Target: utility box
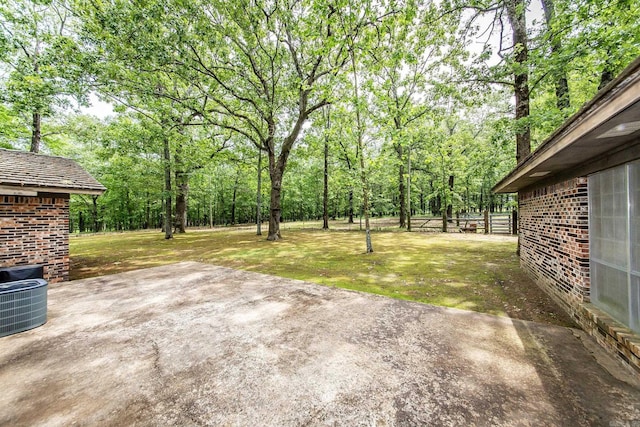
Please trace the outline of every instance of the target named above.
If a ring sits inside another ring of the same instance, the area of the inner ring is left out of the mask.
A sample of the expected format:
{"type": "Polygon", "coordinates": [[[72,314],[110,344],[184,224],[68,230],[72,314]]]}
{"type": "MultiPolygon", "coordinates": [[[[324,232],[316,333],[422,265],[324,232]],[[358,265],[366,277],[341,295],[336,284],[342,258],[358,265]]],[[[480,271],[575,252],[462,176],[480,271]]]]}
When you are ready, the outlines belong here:
{"type": "Polygon", "coordinates": [[[37,278],[32,279],[0,283],[0,337],[2,337],[31,329],[43,325],[47,319],[47,282],[43,279],[37,278]]]}

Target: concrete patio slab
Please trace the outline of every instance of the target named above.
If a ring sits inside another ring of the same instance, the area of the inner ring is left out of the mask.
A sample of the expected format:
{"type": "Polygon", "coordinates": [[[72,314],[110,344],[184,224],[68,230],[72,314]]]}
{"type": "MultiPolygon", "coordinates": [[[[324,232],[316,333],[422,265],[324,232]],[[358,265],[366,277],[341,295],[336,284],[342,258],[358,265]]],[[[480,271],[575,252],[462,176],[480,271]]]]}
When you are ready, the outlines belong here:
{"type": "Polygon", "coordinates": [[[612,376],[583,345],[590,339],[581,331],[414,303],[192,262],[55,285],[49,291],[49,321],[42,327],[0,339],[0,424],[14,426],[127,425],[303,426],[314,425],[400,426],[505,425],[592,425],[623,426],[640,424],[640,389],[612,376]]]}

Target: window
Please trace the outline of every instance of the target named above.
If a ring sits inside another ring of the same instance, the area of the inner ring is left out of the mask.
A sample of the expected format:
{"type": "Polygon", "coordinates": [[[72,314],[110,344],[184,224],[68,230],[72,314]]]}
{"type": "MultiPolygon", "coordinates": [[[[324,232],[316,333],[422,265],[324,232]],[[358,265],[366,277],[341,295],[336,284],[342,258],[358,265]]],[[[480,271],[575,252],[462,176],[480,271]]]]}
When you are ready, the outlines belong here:
{"type": "Polygon", "coordinates": [[[640,333],[640,162],[634,162],[589,176],[590,255],[591,261],[591,302],[636,332],[640,333]]]}

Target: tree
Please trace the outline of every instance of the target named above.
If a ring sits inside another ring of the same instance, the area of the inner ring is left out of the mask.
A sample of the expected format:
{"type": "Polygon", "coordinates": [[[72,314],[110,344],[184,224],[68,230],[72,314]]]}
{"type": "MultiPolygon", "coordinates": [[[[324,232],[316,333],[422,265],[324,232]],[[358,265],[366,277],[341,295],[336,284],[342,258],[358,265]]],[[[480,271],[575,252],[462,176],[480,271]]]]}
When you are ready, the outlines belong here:
{"type": "Polygon", "coordinates": [[[16,112],[28,115],[31,129],[30,151],[38,153],[41,149],[42,131],[42,119],[51,116],[56,107],[65,107],[69,105],[71,96],[81,102],[86,103],[86,82],[83,76],[82,59],[75,38],[73,26],[74,21],[68,5],[64,0],[41,1],[23,0],[7,0],[0,5],[0,44],[5,47],[0,52],[0,57],[8,71],[8,78],[4,83],[0,97],[6,102],[10,103],[16,112]]]}
{"type": "Polygon", "coordinates": [[[481,30],[490,34],[498,27],[498,45],[497,54],[499,61],[495,64],[495,58],[489,42],[485,42],[484,51],[477,57],[480,67],[471,71],[478,73],[475,77],[471,77],[467,74],[469,80],[486,84],[500,84],[512,87],[515,101],[514,127],[516,131],[516,159],[518,163],[530,154],[531,148],[530,105],[529,68],[529,44],[526,15],[527,5],[527,0],[499,0],[495,2],[487,2],[480,0],[469,2],[459,2],[453,9],[466,8],[473,10],[473,14],[467,21],[460,23],[463,28],[460,36],[469,37],[476,37],[478,32],[468,30],[477,28],[475,22],[479,17],[493,15],[489,29],[481,30]],[[505,43],[504,37],[511,34],[511,43],[505,43]]]}
{"type": "Polygon", "coordinates": [[[516,159],[519,164],[522,161],[530,154],[531,148],[531,130],[528,121],[530,112],[529,72],[527,63],[529,54],[526,19],[526,4],[525,0],[504,0],[505,7],[512,30],[513,46],[513,66],[514,82],[515,104],[515,119],[517,124],[516,141],[516,159]]]}
{"type": "Polygon", "coordinates": [[[364,140],[364,129],[362,115],[363,104],[360,96],[358,78],[358,62],[356,56],[356,50],[355,37],[349,37],[348,51],[352,74],[353,94],[353,109],[355,113],[356,120],[354,129],[354,133],[356,138],[359,161],[359,168],[362,192],[362,196],[363,212],[365,220],[365,235],[366,253],[373,253],[373,249],[371,237],[369,210],[369,185],[365,163],[364,140]]]}
{"type": "Polygon", "coordinates": [[[345,178],[347,190],[347,205],[346,214],[349,224],[354,224],[354,187],[359,179],[357,172],[359,161],[359,153],[357,145],[351,136],[349,125],[352,121],[353,112],[343,105],[338,109],[334,109],[334,123],[332,130],[338,145],[336,148],[337,156],[346,168],[345,178]]]}
{"type": "Polygon", "coordinates": [[[134,43],[139,51],[154,57],[161,73],[170,73],[194,85],[193,97],[174,98],[205,123],[240,134],[267,153],[271,183],[270,214],[268,241],[281,238],[280,230],[282,181],[289,155],[303,129],[303,125],[312,113],[328,104],[330,86],[326,84],[346,62],[347,56],[341,36],[337,37],[333,29],[339,11],[329,4],[321,1],[280,2],[254,1],[227,2],[194,0],[189,2],[152,2],[143,10],[120,4],[112,8],[102,5],[92,24],[97,24],[112,37],[126,43],[134,43]],[[138,19],[140,23],[135,40],[128,37],[129,32],[109,29],[125,16],[127,23],[138,19]]]}
{"type": "Polygon", "coordinates": [[[413,126],[417,125],[417,121],[433,107],[428,92],[429,82],[435,80],[436,74],[449,57],[462,55],[461,46],[445,30],[454,26],[459,17],[455,12],[433,20],[438,8],[430,3],[425,4],[406,1],[398,12],[385,17],[377,26],[374,40],[365,49],[368,74],[367,89],[372,95],[376,109],[377,123],[395,151],[396,157],[399,209],[399,227],[406,228],[407,208],[405,182],[406,152],[413,126]]]}
{"type": "Polygon", "coordinates": [[[554,58],[555,62],[551,73],[554,79],[555,92],[556,98],[556,105],[559,110],[563,110],[567,109],[571,106],[568,79],[565,64],[558,61],[558,56],[563,54],[562,43],[561,38],[556,29],[556,16],[554,0],[541,0],[541,4],[544,12],[546,27],[546,34],[549,39],[550,53],[554,58]]]}
{"type": "Polygon", "coordinates": [[[262,169],[262,154],[263,150],[259,147],[258,152],[257,174],[256,203],[256,235],[262,235],[261,227],[262,225],[262,169]]]}
{"type": "Polygon", "coordinates": [[[329,172],[329,143],[331,124],[330,108],[328,107],[324,110],[324,120],[326,124],[324,139],[323,156],[324,163],[323,174],[323,229],[328,231],[329,227],[329,172]]]}

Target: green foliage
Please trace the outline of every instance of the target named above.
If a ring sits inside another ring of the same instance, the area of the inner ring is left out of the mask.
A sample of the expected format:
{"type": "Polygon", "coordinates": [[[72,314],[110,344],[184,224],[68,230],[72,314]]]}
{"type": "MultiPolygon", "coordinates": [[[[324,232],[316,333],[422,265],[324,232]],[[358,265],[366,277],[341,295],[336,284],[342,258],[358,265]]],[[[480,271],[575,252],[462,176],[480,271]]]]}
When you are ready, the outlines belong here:
{"type": "Polygon", "coordinates": [[[256,212],[258,146],[263,151],[262,217],[269,218],[271,189],[281,189],[281,215],[286,221],[319,219],[322,215],[324,143],[329,145],[329,216],[337,219],[364,212],[359,161],[364,157],[372,216],[398,215],[409,204],[413,215],[440,215],[449,208],[461,214],[508,207],[489,191],[514,165],[516,133],[530,125],[535,146],[594,95],[609,73],[615,74],[640,53],[640,5],[626,0],[554,0],[554,16],[548,21],[527,17],[529,60],[520,64],[513,58],[525,45],[512,46],[505,14],[485,2],[346,1],[308,0],[294,2],[181,0],[133,2],[11,0],[0,5],[0,102],[0,147],[27,149],[33,111],[46,116],[41,135],[49,153],[75,158],[109,188],[101,198],[73,197],[71,223],[73,231],[160,228],[167,214],[163,207],[168,196],[185,196],[188,226],[224,225],[253,222],[256,212]],[[101,98],[115,103],[116,118],[106,121],[61,111],[76,98],[82,101],[89,83],[101,98]],[[511,118],[513,73],[529,72],[531,116],[516,122],[511,118]],[[559,108],[556,87],[559,77],[567,76],[570,106],[559,108]],[[490,8],[498,26],[486,28],[480,19],[490,8]],[[351,52],[357,60],[356,74],[349,65],[351,52]],[[360,92],[355,100],[354,82],[357,77],[360,92]],[[482,49],[472,48],[471,43],[482,43],[482,49]],[[498,29],[507,29],[499,41],[498,29]]]}
{"type": "Polygon", "coordinates": [[[82,66],[82,54],[77,44],[77,34],[74,27],[74,20],[66,0],[41,1],[21,0],[7,0],[0,5],[0,59],[2,63],[0,69],[5,71],[4,78],[0,79],[0,99],[20,118],[24,120],[22,127],[31,126],[31,114],[37,113],[44,117],[52,116],[56,111],[70,107],[73,98],[86,105],[87,84],[82,66]]]}
{"type": "Polygon", "coordinates": [[[26,142],[29,132],[22,122],[20,116],[6,106],[0,104],[0,147],[12,149],[17,149],[26,146],[26,142]]]}

